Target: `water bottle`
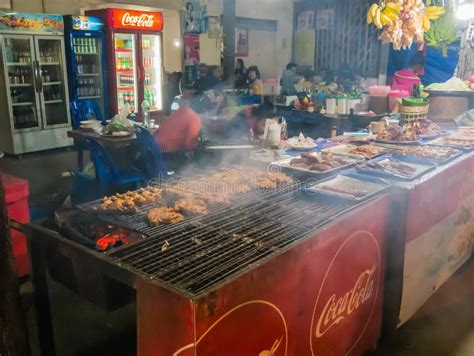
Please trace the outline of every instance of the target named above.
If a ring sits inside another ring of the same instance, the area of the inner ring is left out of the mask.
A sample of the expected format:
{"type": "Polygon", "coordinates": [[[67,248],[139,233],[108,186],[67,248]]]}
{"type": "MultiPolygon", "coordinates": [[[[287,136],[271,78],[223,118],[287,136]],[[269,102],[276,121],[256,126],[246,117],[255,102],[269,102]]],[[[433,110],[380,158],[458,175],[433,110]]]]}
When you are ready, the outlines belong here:
{"type": "Polygon", "coordinates": [[[150,105],[148,101],[147,100],[143,100],[141,104],[142,113],[143,117],[143,126],[144,128],[148,128],[150,126],[149,119],[149,115],[150,105]]]}

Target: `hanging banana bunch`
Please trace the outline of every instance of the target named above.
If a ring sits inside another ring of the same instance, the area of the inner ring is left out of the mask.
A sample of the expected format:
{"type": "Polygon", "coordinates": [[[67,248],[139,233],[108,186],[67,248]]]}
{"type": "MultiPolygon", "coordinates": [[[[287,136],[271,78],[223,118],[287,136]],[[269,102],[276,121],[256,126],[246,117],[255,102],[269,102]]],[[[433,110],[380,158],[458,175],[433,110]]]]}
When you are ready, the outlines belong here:
{"type": "Polygon", "coordinates": [[[394,1],[383,1],[371,5],[367,14],[367,24],[374,24],[378,29],[382,29],[385,26],[390,26],[394,24],[397,20],[402,7],[398,2],[394,1]]]}
{"type": "Polygon", "coordinates": [[[456,30],[456,26],[452,10],[448,10],[445,14],[435,21],[434,21],[429,30],[425,33],[424,37],[427,44],[429,46],[437,48],[441,48],[443,56],[447,57],[447,51],[448,45],[456,41],[457,39],[456,30]]]}
{"type": "Polygon", "coordinates": [[[423,28],[424,32],[428,32],[431,26],[431,21],[437,20],[437,19],[445,13],[445,9],[443,6],[439,6],[431,5],[431,0],[426,1],[425,13],[423,16],[423,28]]]}

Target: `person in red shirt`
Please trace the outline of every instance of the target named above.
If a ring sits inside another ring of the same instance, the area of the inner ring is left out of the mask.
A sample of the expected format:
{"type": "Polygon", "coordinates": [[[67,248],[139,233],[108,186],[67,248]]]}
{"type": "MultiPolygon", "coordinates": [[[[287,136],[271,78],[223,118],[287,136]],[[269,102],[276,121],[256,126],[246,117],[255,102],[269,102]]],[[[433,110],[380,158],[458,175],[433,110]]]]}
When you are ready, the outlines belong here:
{"type": "Polygon", "coordinates": [[[154,134],[155,140],[159,146],[161,151],[166,152],[177,152],[192,151],[196,146],[200,137],[201,123],[201,114],[208,110],[211,104],[210,100],[206,94],[199,94],[191,99],[191,107],[182,107],[172,114],[160,124],[159,129],[154,134]]]}
{"type": "Polygon", "coordinates": [[[243,137],[247,134],[252,139],[256,139],[264,133],[265,123],[266,119],[274,112],[274,106],[270,103],[265,103],[263,104],[250,106],[241,111],[235,118],[230,121],[227,133],[231,136],[239,136],[243,137]]]}
{"type": "Polygon", "coordinates": [[[395,72],[395,73],[392,79],[391,88],[394,90],[403,90],[408,91],[413,96],[413,85],[419,85],[421,82],[419,75],[425,63],[425,60],[422,52],[418,52],[410,59],[410,68],[405,69],[395,72]]]}

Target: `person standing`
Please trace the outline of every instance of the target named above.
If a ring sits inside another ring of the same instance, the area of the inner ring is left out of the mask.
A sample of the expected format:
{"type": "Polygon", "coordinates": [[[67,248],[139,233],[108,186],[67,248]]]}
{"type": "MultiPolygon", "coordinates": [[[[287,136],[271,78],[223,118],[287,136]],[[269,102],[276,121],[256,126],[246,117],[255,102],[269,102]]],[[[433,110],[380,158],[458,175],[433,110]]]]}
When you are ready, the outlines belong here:
{"type": "Polygon", "coordinates": [[[234,85],[235,89],[241,89],[245,88],[245,86],[247,70],[244,63],[243,59],[239,58],[236,61],[236,63],[234,73],[234,85]]]}
{"type": "Polygon", "coordinates": [[[295,84],[297,83],[297,79],[296,75],[297,65],[294,63],[290,63],[286,66],[286,70],[283,71],[281,82],[281,95],[288,95],[288,96],[297,94],[297,92],[295,88],[295,84]]]}
{"type": "Polygon", "coordinates": [[[247,75],[246,88],[247,86],[250,95],[260,95],[262,91],[262,85],[260,79],[260,73],[258,67],[254,65],[248,68],[247,75]]]}

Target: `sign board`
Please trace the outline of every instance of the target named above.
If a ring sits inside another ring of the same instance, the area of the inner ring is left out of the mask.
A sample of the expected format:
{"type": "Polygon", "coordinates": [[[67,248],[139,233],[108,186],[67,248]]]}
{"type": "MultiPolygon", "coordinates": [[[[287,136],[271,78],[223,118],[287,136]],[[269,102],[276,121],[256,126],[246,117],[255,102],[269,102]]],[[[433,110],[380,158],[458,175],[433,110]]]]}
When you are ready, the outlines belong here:
{"type": "Polygon", "coordinates": [[[119,9],[112,9],[111,12],[112,19],[111,23],[113,28],[117,29],[136,30],[159,31],[163,31],[163,17],[162,13],[158,12],[146,12],[129,10],[119,9]]]}
{"type": "Polygon", "coordinates": [[[63,19],[61,15],[41,14],[14,12],[0,12],[0,30],[17,31],[33,31],[57,33],[62,33],[64,29],[63,19]]]}

